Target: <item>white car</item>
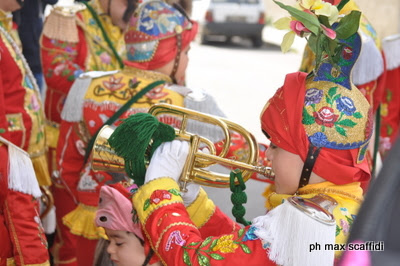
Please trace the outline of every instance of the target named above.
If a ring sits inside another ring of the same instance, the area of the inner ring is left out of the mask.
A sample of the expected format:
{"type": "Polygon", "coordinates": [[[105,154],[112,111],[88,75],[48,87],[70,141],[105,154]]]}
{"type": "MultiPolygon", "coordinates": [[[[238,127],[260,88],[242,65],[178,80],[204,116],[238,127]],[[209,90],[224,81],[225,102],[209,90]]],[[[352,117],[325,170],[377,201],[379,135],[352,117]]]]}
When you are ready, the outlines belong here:
{"type": "Polygon", "coordinates": [[[263,44],[262,39],[262,32],[265,22],[265,8],[262,0],[193,0],[192,19],[197,21],[199,24],[199,31],[201,43],[206,43],[211,36],[224,36],[228,39],[234,36],[246,37],[251,39],[254,47],[259,47],[263,44]]]}

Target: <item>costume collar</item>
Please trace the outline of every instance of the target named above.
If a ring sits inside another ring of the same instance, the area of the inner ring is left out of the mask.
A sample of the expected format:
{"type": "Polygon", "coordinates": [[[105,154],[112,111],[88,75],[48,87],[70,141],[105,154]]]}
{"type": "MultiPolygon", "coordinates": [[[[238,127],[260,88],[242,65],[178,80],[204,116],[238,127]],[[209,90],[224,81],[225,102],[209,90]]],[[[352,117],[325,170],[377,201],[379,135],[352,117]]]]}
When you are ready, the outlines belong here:
{"type": "Polygon", "coordinates": [[[139,78],[141,77],[145,79],[158,80],[162,80],[167,82],[168,83],[172,83],[172,81],[170,77],[169,76],[159,72],[148,70],[144,70],[132,67],[126,64],[123,70],[122,69],[123,73],[127,73],[139,78]]]}
{"type": "MultiPolygon", "coordinates": [[[[327,194],[331,196],[336,195],[353,199],[359,202],[363,201],[363,191],[360,186],[360,182],[355,182],[343,185],[337,185],[333,183],[327,181],[315,184],[310,184],[299,189],[297,193],[300,196],[308,198],[313,196],[319,193],[327,194]]],[[[277,194],[274,190],[273,186],[264,193],[266,200],[266,206],[268,210],[272,209],[283,203],[283,200],[294,195],[282,194],[277,194]]]]}

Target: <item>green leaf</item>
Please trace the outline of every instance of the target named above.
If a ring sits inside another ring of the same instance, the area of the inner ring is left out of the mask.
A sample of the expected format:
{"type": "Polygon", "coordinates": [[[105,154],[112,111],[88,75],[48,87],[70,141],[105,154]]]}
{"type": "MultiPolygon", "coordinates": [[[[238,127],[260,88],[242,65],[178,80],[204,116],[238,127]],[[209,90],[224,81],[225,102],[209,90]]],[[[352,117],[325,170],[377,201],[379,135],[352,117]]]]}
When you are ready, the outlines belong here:
{"type": "Polygon", "coordinates": [[[335,31],[336,31],[337,37],[339,39],[346,39],[348,38],[358,31],[360,21],[361,13],[361,12],[352,10],[350,14],[347,15],[341,19],[338,26],[335,31]]]}
{"type": "Polygon", "coordinates": [[[211,237],[207,237],[203,242],[200,247],[201,248],[202,248],[209,244],[211,241],[212,240],[211,237]]]}
{"type": "Polygon", "coordinates": [[[325,26],[329,28],[331,28],[330,23],[329,25],[329,20],[327,16],[320,15],[318,18],[319,22],[325,26]]]}
{"type": "Polygon", "coordinates": [[[337,100],[341,95],[340,94],[336,94],[338,95],[334,96],[332,100],[333,102],[337,100]]]}
{"type": "Polygon", "coordinates": [[[320,28],[320,22],[319,22],[317,17],[313,15],[297,9],[274,0],[274,2],[278,5],[283,9],[287,10],[291,16],[292,16],[297,20],[303,23],[306,28],[316,35],[317,35],[320,28]]]}
{"type": "Polygon", "coordinates": [[[336,95],[337,91],[337,87],[338,89],[337,85],[336,87],[331,87],[328,92],[329,97],[332,98],[336,95]]]}
{"type": "Polygon", "coordinates": [[[353,115],[353,117],[358,118],[358,119],[363,118],[363,115],[359,112],[355,112],[353,115]]]}
{"type": "Polygon", "coordinates": [[[188,246],[194,246],[200,243],[198,242],[193,242],[187,245],[188,246]]]}
{"type": "Polygon", "coordinates": [[[191,266],[192,264],[190,260],[190,257],[187,251],[188,250],[184,250],[184,252],[183,259],[185,264],[191,266]]]}
{"type": "Polygon", "coordinates": [[[207,257],[203,255],[199,254],[198,257],[198,259],[199,265],[203,266],[204,265],[208,265],[206,266],[210,265],[208,257],[207,257]]]}
{"type": "Polygon", "coordinates": [[[353,222],[353,219],[349,217],[346,215],[346,217],[345,215],[346,219],[350,226],[352,226],[353,222]]]}
{"type": "Polygon", "coordinates": [[[211,258],[215,259],[216,260],[223,260],[224,258],[224,257],[218,254],[214,253],[210,254],[209,254],[211,258]]]}
{"type": "Polygon", "coordinates": [[[211,245],[210,244],[209,250],[211,250],[217,245],[218,241],[218,239],[214,239],[211,245]]]}
{"type": "Polygon", "coordinates": [[[242,249],[245,253],[250,254],[251,252],[251,251],[247,245],[241,243],[240,245],[242,249]]]}
{"type": "Polygon", "coordinates": [[[146,202],[145,200],[143,210],[145,211],[149,208],[150,204],[150,199],[146,199],[146,202]]]}
{"type": "Polygon", "coordinates": [[[339,11],[350,1],[348,0],[342,0],[337,6],[338,11],[339,11]]]}
{"type": "Polygon", "coordinates": [[[169,189],[171,190],[167,190],[172,194],[178,196],[180,196],[180,192],[176,189],[169,189]]]}
{"type": "Polygon", "coordinates": [[[349,119],[345,119],[343,120],[338,122],[335,124],[339,125],[353,128],[353,127],[358,124],[349,119]]]}
{"type": "Polygon", "coordinates": [[[75,80],[75,76],[73,75],[69,75],[71,76],[68,76],[67,80],[70,81],[74,81],[75,80]]]}
{"type": "Polygon", "coordinates": [[[238,231],[238,237],[241,237],[243,234],[245,230],[246,229],[242,228],[238,231]]]}
{"type": "Polygon", "coordinates": [[[332,105],[332,101],[331,96],[330,98],[327,94],[326,96],[325,99],[326,97],[326,102],[330,105],[332,105]]]}
{"type": "Polygon", "coordinates": [[[305,125],[310,125],[315,123],[315,118],[308,113],[305,107],[303,107],[303,118],[302,123],[305,125]]]}
{"type": "Polygon", "coordinates": [[[337,237],[340,233],[342,229],[337,225],[336,226],[336,235],[337,237]]]}
{"type": "Polygon", "coordinates": [[[0,128],[0,134],[5,133],[7,131],[3,128],[0,128]]]}
{"type": "Polygon", "coordinates": [[[341,127],[335,125],[335,129],[339,134],[343,136],[347,136],[345,129],[344,129],[341,127]]]}

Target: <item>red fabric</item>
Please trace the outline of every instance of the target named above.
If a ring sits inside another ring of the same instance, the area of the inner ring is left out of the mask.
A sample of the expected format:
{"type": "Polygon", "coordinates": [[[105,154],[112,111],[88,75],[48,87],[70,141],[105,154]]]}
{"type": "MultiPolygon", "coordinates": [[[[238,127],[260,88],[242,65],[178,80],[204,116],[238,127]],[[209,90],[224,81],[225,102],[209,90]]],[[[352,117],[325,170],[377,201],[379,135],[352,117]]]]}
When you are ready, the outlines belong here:
{"type": "Polygon", "coordinates": [[[387,71],[387,80],[381,107],[381,125],[380,132],[381,136],[380,141],[380,146],[379,150],[384,157],[394,144],[399,136],[400,120],[400,67],[387,71]]]}
{"type": "MultiPolygon", "coordinates": [[[[219,229],[226,233],[217,232],[213,235],[206,238],[193,224],[189,217],[183,204],[179,203],[169,203],[154,210],[147,219],[145,225],[145,230],[150,239],[152,246],[158,246],[157,252],[166,265],[203,265],[205,260],[211,265],[275,265],[268,257],[268,251],[264,249],[260,239],[248,240],[246,234],[250,227],[246,227],[240,230],[239,226],[232,231],[231,223],[226,224],[224,223],[219,224],[219,229]],[[171,215],[165,216],[169,213],[173,213],[176,215],[171,215]]],[[[222,212],[217,212],[212,215],[220,215],[222,212]]],[[[219,220],[218,216],[211,219],[219,220]]]]}
{"type": "Polygon", "coordinates": [[[74,74],[85,70],[85,62],[88,51],[84,33],[82,29],[78,27],[78,32],[79,42],[75,44],[66,42],[62,42],[50,39],[43,35],[41,41],[41,56],[43,72],[47,86],[45,104],[45,112],[46,118],[53,122],[60,123],[61,119],[60,116],[65,99],[76,77],[74,74]]]}
{"type": "MultiPolygon", "coordinates": [[[[309,146],[309,142],[302,121],[302,114],[304,102],[305,90],[305,84],[307,73],[299,72],[287,74],[284,84],[269,101],[261,116],[262,129],[270,135],[271,142],[283,149],[292,153],[297,154],[305,161],[309,146]]],[[[365,159],[362,163],[357,164],[358,149],[345,150],[341,150],[322,148],[314,166],[313,172],[330,182],[340,185],[350,183],[355,181],[368,182],[370,178],[370,173],[368,165],[365,159]]]]}
{"type": "Polygon", "coordinates": [[[78,266],[84,266],[93,265],[94,254],[98,240],[90,240],[80,236],[78,238],[77,246],[77,250],[78,266]]]}
{"type": "Polygon", "coordinates": [[[74,198],[62,184],[54,182],[52,188],[52,192],[54,200],[54,205],[58,207],[56,207],[56,228],[57,232],[55,236],[54,243],[51,249],[53,260],[55,266],[61,265],[66,266],[77,266],[76,251],[76,245],[78,237],[70,232],[69,228],[64,225],[61,219],[67,214],[76,208],[77,204],[74,202],[74,198]]]}
{"type": "MultiPolygon", "coordinates": [[[[151,61],[147,62],[137,62],[125,61],[125,64],[137,68],[147,70],[153,70],[161,67],[165,65],[171,61],[176,57],[178,49],[177,44],[177,40],[176,36],[172,36],[172,37],[160,40],[155,53],[151,61]]],[[[194,24],[190,30],[185,30],[182,34],[182,44],[181,51],[187,47],[195,37],[197,33],[198,28],[198,24],[195,22],[191,22],[194,24]]]]}

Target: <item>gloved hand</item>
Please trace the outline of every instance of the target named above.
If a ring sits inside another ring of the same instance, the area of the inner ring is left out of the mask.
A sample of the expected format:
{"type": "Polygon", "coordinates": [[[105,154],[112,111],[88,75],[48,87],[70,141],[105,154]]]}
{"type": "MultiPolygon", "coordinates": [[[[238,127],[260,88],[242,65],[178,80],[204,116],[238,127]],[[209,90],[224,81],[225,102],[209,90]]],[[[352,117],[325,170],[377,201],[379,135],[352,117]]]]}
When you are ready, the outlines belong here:
{"type": "MultiPolygon", "coordinates": [[[[162,144],[157,148],[152,157],[149,165],[146,171],[145,179],[145,183],[158,178],[164,177],[168,177],[173,178],[178,183],[189,152],[189,144],[187,141],[175,140],[171,141],[173,142],[166,142],[162,144]]],[[[187,187],[188,191],[185,193],[181,193],[185,206],[190,205],[196,198],[200,190],[200,186],[191,182],[187,187]]]]}

